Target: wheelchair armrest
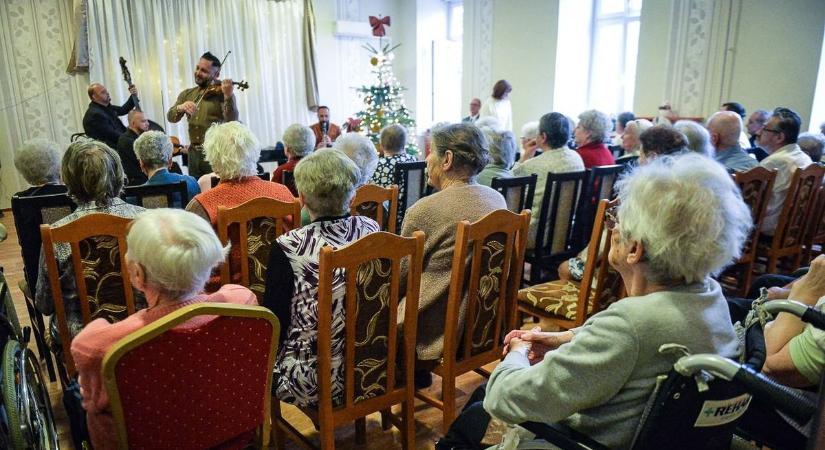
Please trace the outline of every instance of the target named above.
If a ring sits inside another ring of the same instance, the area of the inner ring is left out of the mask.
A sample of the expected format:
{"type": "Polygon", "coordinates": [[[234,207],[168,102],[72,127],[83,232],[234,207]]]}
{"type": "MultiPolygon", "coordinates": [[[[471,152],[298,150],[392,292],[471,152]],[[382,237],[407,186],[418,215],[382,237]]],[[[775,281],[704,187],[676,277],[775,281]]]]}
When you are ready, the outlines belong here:
{"type": "Polygon", "coordinates": [[[816,402],[804,396],[795,390],[780,384],[747,366],[743,366],[734,377],[735,381],[742,383],[750,394],[796,420],[800,423],[806,423],[816,412],[816,402]]]}
{"type": "Polygon", "coordinates": [[[589,449],[598,450],[608,450],[608,447],[577,431],[567,426],[557,423],[552,424],[537,422],[525,422],[518,425],[537,435],[537,437],[555,445],[563,450],[585,450],[589,449]]]}
{"type": "Polygon", "coordinates": [[[825,314],[814,308],[798,302],[790,300],[774,300],[763,304],[761,308],[774,315],[780,312],[786,312],[800,317],[803,321],[811,324],[818,329],[825,330],[825,314]]]}

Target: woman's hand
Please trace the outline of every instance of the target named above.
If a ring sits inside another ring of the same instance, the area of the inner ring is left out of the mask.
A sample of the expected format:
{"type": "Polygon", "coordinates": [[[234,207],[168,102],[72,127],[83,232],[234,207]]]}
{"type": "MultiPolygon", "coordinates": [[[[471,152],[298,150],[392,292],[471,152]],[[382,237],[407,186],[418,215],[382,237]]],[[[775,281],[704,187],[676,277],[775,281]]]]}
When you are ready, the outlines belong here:
{"type": "Polygon", "coordinates": [[[530,330],[513,330],[505,336],[504,342],[505,346],[504,351],[505,356],[509,351],[521,351],[526,347],[528,359],[532,365],[542,360],[547,352],[555,349],[572,339],[572,333],[568,331],[564,332],[544,332],[537,326],[530,330]]]}

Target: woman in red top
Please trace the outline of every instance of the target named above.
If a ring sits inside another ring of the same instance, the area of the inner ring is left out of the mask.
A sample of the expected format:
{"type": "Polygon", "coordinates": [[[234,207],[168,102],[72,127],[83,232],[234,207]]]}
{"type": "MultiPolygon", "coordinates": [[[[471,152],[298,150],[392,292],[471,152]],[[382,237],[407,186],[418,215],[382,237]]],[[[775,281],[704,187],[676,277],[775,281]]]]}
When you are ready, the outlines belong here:
{"type": "Polygon", "coordinates": [[[586,169],[598,166],[611,165],[615,163],[614,157],[607,147],[604,143],[612,130],[613,126],[612,122],[606,114],[596,110],[589,110],[582,113],[578,116],[579,120],[578,124],[574,130],[574,136],[577,150],[583,161],[586,169]]]}

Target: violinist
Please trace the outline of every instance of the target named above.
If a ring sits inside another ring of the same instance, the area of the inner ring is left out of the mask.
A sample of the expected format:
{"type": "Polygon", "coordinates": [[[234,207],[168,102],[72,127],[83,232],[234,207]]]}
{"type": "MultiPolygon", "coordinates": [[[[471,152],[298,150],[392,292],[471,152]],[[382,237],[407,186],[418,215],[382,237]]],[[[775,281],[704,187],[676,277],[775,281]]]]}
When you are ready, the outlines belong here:
{"type": "Polygon", "coordinates": [[[196,86],[181,92],[175,104],[168,110],[167,119],[173,123],[180,121],[184,116],[188,116],[188,130],[190,143],[188,152],[189,174],[196,179],[205,174],[212,172],[210,164],[205,160],[202,146],[206,130],[213,124],[238,120],[239,113],[237,108],[232,80],[225,79],[221,82],[218,78],[220,74],[221,61],[210,52],[206,52],[201,57],[195,69],[194,75],[196,86]]]}
{"type": "Polygon", "coordinates": [[[110,148],[115,149],[120,135],[126,131],[126,127],[118,117],[126,114],[134,108],[133,97],[138,94],[135,85],[129,86],[130,98],[121,106],[112,105],[110,96],[106,87],[99,83],[93,83],[88,88],[87,92],[91,101],[83,119],[84,132],[89,137],[106,143],[110,148]]]}

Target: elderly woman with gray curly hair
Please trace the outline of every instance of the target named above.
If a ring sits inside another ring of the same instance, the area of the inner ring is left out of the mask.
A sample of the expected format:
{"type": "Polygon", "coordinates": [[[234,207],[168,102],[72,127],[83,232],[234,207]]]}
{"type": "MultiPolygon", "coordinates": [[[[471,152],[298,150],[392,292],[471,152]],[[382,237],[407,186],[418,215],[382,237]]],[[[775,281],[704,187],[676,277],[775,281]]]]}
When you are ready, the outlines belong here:
{"type": "Polygon", "coordinates": [[[512,132],[492,129],[487,127],[482,127],[489,144],[490,161],[479,174],[477,180],[478,184],[486,186],[491,186],[493,178],[513,178],[512,168],[515,161],[515,155],[517,150],[517,146],[515,138],[512,132]]]}
{"type": "Polygon", "coordinates": [[[588,110],[579,115],[579,121],[574,130],[574,137],[577,147],[577,151],[582,158],[586,169],[598,166],[611,165],[615,163],[614,157],[605,144],[613,128],[612,120],[605,113],[595,110],[588,110]]]}

